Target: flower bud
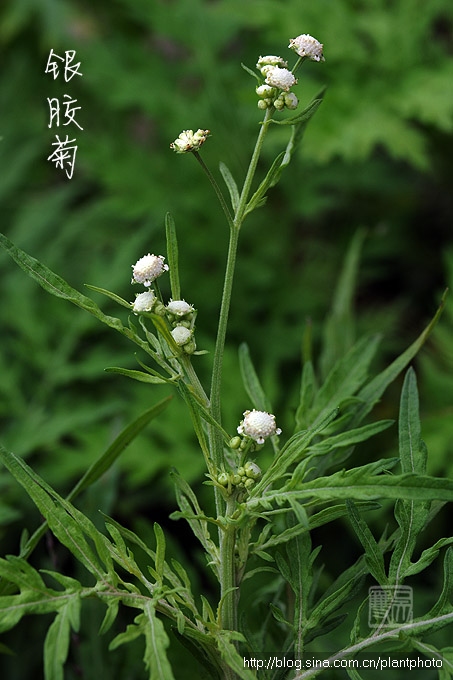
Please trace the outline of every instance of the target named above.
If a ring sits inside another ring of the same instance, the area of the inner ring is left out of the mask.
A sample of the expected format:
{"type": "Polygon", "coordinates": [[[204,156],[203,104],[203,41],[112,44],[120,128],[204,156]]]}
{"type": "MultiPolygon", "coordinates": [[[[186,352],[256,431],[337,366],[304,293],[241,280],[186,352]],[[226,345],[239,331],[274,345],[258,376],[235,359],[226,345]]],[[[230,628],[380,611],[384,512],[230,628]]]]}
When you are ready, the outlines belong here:
{"type": "Polygon", "coordinates": [[[242,440],[241,439],[239,436],[234,436],[229,442],[229,447],[233,449],[238,449],[240,446],[242,440]]]}
{"type": "Polygon", "coordinates": [[[284,102],[287,108],[291,110],[293,110],[297,108],[299,102],[297,97],[294,93],[290,92],[289,93],[285,93],[284,98],[284,102]]]}
{"type": "Polygon", "coordinates": [[[178,317],[182,317],[193,313],[194,309],[190,304],[183,300],[170,300],[166,307],[167,311],[172,315],[178,317]]]}
{"type": "Polygon", "coordinates": [[[227,486],[228,486],[229,481],[229,477],[227,473],[225,472],[221,472],[217,477],[217,482],[221,485],[226,487],[227,486]]]}
{"type": "Polygon", "coordinates": [[[267,98],[274,98],[276,95],[276,89],[268,85],[264,84],[262,85],[261,85],[256,88],[256,92],[259,97],[264,99],[267,98]]]}
{"type": "Polygon", "coordinates": [[[171,332],[172,337],[177,345],[182,346],[186,345],[192,338],[192,331],[184,326],[176,326],[171,332]]]}
{"type": "Polygon", "coordinates": [[[198,129],[195,133],[191,130],[186,130],[181,133],[175,141],[170,144],[170,148],[177,153],[186,153],[196,151],[203,145],[210,133],[209,130],[198,129]]]}
{"type": "Polygon", "coordinates": [[[134,313],[137,314],[143,312],[147,312],[151,311],[156,301],[156,297],[153,291],[148,291],[141,293],[137,294],[135,300],[132,304],[134,313]]]}
{"type": "Polygon", "coordinates": [[[262,474],[261,470],[257,464],[251,461],[247,461],[244,467],[246,476],[251,479],[256,480],[260,479],[262,474]]]}

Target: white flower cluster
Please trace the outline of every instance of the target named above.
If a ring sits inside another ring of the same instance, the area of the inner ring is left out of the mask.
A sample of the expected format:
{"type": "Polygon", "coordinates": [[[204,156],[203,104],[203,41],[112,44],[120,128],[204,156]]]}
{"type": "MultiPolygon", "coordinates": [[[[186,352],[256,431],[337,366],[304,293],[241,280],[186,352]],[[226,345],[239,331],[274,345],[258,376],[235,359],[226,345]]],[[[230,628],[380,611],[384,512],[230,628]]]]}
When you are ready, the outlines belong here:
{"type": "MultiPolygon", "coordinates": [[[[171,332],[174,342],[188,354],[192,353],[196,350],[195,340],[193,336],[196,311],[191,305],[184,300],[171,300],[166,306],[159,300],[154,291],[150,289],[136,295],[135,301],[131,305],[135,314],[141,314],[151,312],[167,317],[169,323],[172,328],[171,332]]],[[[165,258],[160,255],[148,254],[139,259],[133,267],[133,275],[131,283],[139,283],[149,288],[156,279],[169,269],[168,265],[164,263],[165,258]]]]}
{"type": "MultiPolygon", "coordinates": [[[[292,110],[298,107],[298,98],[289,90],[298,83],[292,71],[288,70],[286,61],[279,56],[273,55],[259,56],[256,67],[264,78],[264,83],[255,88],[259,98],[258,107],[263,110],[272,107],[278,110],[285,108],[292,110]]],[[[323,45],[309,34],[302,34],[290,40],[289,48],[294,50],[300,57],[307,58],[314,61],[324,61],[323,50],[323,45]]]]}
{"type": "Polygon", "coordinates": [[[325,61],[323,54],[323,44],[308,34],[302,34],[293,39],[290,39],[289,48],[294,50],[300,57],[307,58],[313,61],[325,61]]]}
{"type": "Polygon", "coordinates": [[[133,267],[133,275],[131,283],[139,283],[149,287],[153,281],[169,269],[168,265],[164,263],[165,258],[162,256],[157,256],[153,254],[148,254],[139,259],[133,267]]]}
{"type": "Polygon", "coordinates": [[[273,55],[260,57],[256,65],[257,68],[265,79],[264,83],[256,88],[256,92],[259,97],[258,107],[262,109],[268,108],[272,106],[279,110],[284,108],[295,109],[298,104],[298,100],[295,94],[289,92],[290,88],[297,83],[297,80],[291,71],[287,69],[287,63],[280,57],[273,55]]]}
{"type": "Polygon", "coordinates": [[[177,153],[187,153],[197,151],[203,145],[210,133],[209,130],[198,129],[195,133],[191,130],[183,130],[175,141],[170,144],[170,148],[177,153]]]}
{"type": "Polygon", "coordinates": [[[281,429],[276,427],[275,416],[264,411],[260,411],[253,409],[252,411],[248,410],[243,413],[244,417],[237,429],[237,432],[254,440],[257,444],[261,445],[268,437],[281,434],[281,429]]]}

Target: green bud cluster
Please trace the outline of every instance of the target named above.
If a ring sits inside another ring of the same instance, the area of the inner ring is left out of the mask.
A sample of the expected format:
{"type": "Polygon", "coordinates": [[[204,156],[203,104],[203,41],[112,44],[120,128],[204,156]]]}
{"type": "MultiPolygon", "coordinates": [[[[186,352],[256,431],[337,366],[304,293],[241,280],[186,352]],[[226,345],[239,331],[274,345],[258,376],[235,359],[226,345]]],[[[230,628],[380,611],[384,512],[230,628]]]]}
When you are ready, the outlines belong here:
{"type": "Polygon", "coordinates": [[[247,461],[243,466],[239,466],[236,470],[228,472],[223,471],[218,475],[217,480],[218,484],[227,489],[230,496],[236,489],[241,490],[250,490],[261,477],[262,475],[261,470],[257,464],[252,461],[247,461]]]}
{"type": "Polygon", "coordinates": [[[171,332],[173,338],[177,345],[181,347],[186,354],[193,354],[196,349],[196,345],[194,335],[194,324],[196,316],[196,310],[184,300],[170,300],[165,309],[166,316],[170,324],[173,328],[171,332]]]}

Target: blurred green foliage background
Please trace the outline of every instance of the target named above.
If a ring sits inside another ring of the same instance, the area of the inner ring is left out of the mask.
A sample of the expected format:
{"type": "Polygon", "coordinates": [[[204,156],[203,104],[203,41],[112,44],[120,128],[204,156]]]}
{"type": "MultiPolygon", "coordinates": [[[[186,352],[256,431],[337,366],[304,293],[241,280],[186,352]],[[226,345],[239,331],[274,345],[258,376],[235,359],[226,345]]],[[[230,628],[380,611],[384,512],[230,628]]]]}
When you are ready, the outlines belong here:
{"type": "MultiPolygon", "coordinates": [[[[243,229],[225,369],[225,427],[233,432],[248,402],[239,377],[237,346],[246,340],[282,428],[289,432],[297,397],[302,328],[310,319],[315,349],[322,343],[322,327],[348,243],[359,227],[367,230],[356,300],[357,333],[371,330],[385,333],[381,362],[392,358],[412,341],[435,310],[445,285],[453,286],[453,6],[450,0],[319,0],[310,3],[297,0],[96,0],[6,0],[0,10],[0,194],[2,231],[19,246],[48,265],[79,290],[87,283],[109,289],[132,300],[131,265],[146,252],[165,253],[164,216],[170,210],[178,228],[183,296],[198,309],[198,348],[213,350],[228,232],[220,209],[196,163],[169,150],[169,144],[184,128],[209,128],[213,134],[203,149],[203,157],[218,177],[218,161],[225,161],[240,184],[244,176],[260,122],[253,82],[240,63],[253,69],[259,55],[278,54],[291,61],[288,39],[308,32],[324,43],[325,64],[304,63],[296,90],[303,106],[326,84],[326,98],[307,130],[300,156],[271,194],[265,208],[254,213],[243,229]],[[47,160],[57,133],[77,138],[78,149],[72,181],[47,160]],[[79,130],[73,126],[49,129],[48,99],[68,93],[77,99],[79,130]],[[74,48],[84,76],[66,82],[44,73],[50,49],[61,55],[74,48]]],[[[49,297],[0,253],[0,417],[2,442],[29,461],[63,493],[133,417],[167,393],[102,372],[106,366],[137,366],[130,346],[76,309],[49,297]]],[[[131,525],[165,517],[174,506],[167,470],[173,464],[194,485],[202,481],[203,468],[183,405],[177,401],[128,449],[118,468],[83,500],[131,525]]],[[[440,326],[418,363],[425,434],[430,452],[432,474],[450,474],[453,449],[453,317],[450,300],[440,326]]],[[[2,552],[18,552],[18,530],[37,521],[33,511],[4,471],[0,471],[0,512],[2,552]]],[[[263,172],[286,143],[286,128],[272,129],[261,160],[263,172]]],[[[385,416],[396,417],[398,387],[380,406],[385,416]]],[[[202,377],[209,376],[210,355],[194,359],[202,377]]],[[[123,314],[110,300],[96,298],[106,313],[123,314]]]]}

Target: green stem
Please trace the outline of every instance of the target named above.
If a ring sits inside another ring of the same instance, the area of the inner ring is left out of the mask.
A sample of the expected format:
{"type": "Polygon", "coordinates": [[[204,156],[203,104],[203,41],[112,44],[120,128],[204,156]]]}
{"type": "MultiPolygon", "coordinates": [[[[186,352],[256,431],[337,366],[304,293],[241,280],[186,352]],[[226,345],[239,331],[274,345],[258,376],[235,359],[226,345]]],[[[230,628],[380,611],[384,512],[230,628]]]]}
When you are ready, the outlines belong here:
{"type": "MultiPolygon", "coordinates": [[[[233,523],[229,523],[220,531],[220,564],[221,608],[221,627],[225,630],[237,630],[237,606],[238,600],[236,570],[235,560],[236,528],[233,523]]],[[[227,519],[232,515],[235,509],[235,501],[233,497],[227,501],[226,514],[227,519]]]]}
{"type": "MultiPolygon", "coordinates": [[[[223,357],[233,283],[239,233],[243,221],[249,195],[265,136],[273,113],[273,109],[267,109],[260,130],[244,183],[237,210],[233,222],[229,222],[230,226],[230,238],[222,299],[213,364],[210,398],[211,402],[211,412],[214,418],[221,424],[221,385],[223,357]]],[[[222,443],[218,433],[213,433],[213,459],[218,465],[222,460],[222,443]]]]}

